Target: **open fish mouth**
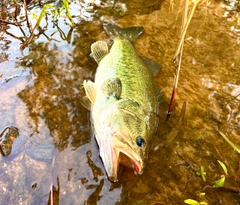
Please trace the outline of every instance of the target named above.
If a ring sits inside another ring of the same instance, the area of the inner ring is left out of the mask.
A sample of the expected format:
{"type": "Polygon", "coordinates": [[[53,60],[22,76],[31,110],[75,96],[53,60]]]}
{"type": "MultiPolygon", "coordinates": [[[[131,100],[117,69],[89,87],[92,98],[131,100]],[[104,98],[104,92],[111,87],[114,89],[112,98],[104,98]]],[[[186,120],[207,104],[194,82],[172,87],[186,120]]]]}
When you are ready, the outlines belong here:
{"type": "Polygon", "coordinates": [[[101,150],[100,154],[102,159],[108,176],[111,181],[117,181],[117,176],[118,172],[119,164],[122,164],[127,167],[133,169],[135,173],[140,174],[142,174],[144,165],[143,160],[133,149],[132,140],[121,137],[121,136],[116,135],[112,137],[110,141],[106,142],[105,140],[106,145],[105,143],[104,149],[101,150]]]}

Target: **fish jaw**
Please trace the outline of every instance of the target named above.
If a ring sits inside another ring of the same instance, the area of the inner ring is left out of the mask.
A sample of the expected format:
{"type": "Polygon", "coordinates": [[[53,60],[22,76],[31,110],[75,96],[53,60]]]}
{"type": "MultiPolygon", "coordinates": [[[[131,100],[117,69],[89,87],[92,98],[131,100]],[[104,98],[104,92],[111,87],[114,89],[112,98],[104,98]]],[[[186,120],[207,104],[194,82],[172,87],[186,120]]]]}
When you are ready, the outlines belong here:
{"type": "Polygon", "coordinates": [[[108,176],[109,180],[115,182],[117,181],[117,176],[119,164],[119,159],[120,161],[119,154],[120,154],[119,151],[113,148],[111,148],[111,146],[109,142],[105,142],[107,143],[101,143],[99,146],[100,151],[100,155],[102,159],[104,166],[108,176]]]}
{"type": "Polygon", "coordinates": [[[107,140],[104,141],[99,143],[100,155],[104,164],[105,169],[107,173],[109,180],[115,182],[119,179],[117,179],[119,164],[122,164],[127,167],[133,169],[135,173],[140,174],[142,174],[144,165],[144,163],[142,159],[134,150],[133,146],[131,146],[132,142],[131,141],[127,141],[126,138],[121,137],[116,135],[117,136],[113,136],[107,140]]]}

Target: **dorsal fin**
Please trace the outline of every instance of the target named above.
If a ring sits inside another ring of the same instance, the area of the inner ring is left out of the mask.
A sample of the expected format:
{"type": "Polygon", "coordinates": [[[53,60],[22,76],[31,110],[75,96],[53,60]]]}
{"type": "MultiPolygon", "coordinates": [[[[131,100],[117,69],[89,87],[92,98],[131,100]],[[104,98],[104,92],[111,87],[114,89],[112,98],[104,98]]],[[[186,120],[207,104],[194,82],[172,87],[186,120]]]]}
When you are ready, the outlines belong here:
{"type": "Polygon", "coordinates": [[[142,56],[140,57],[141,59],[148,68],[153,75],[154,77],[160,72],[162,68],[161,64],[158,63],[146,57],[142,56]]]}
{"type": "Polygon", "coordinates": [[[113,39],[117,37],[119,37],[127,39],[131,42],[133,43],[139,36],[140,35],[143,33],[144,29],[143,27],[139,26],[123,28],[119,27],[116,25],[110,22],[103,24],[104,29],[109,36],[113,39]]]}
{"type": "Polygon", "coordinates": [[[96,98],[96,92],[95,83],[91,82],[93,81],[87,80],[89,81],[84,80],[83,84],[84,90],[85,88],[86,95],[92,103],[94,103],[96,98]]]}
{"type": "Polygon", "coordinates": [[[163,94],[160,88],[159,87],[158,83],[155,81],[154,80],[155,85],[157,100],[158,104],[160,105],[163,101],[163,94]]]}
{"type": "Polygon", "coordinates": [[[108,53],[109,52],[107,43],[104,41],[98,41],[94,43],[91,46],[91,53],[96,62],[99,64],[100,62],[108,53]]]}
{"type": "Polygon", "coordinates": [[[122,85],[121,80],[117,77],[115,78],[109,78],[104,81],[101,88],[102,92],[108,97],[114,97],[118,99],[120,99],[121,94],[122,90],[122,85]]]}

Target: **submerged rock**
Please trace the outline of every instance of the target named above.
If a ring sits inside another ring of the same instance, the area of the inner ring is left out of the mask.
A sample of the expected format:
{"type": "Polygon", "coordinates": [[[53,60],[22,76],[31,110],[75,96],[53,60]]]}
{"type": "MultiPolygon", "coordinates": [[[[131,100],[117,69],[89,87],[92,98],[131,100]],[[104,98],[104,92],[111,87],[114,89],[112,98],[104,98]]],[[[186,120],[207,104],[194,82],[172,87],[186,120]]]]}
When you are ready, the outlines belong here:
{"type": "Polygon", "coordinates": [[[13,143],[15,139],[19,136],[19,133],[18,128],[17,128],[13,126],[9,127],[6,127],[2,132],[0,135],[0,149],[1,153],[3,156],[7,156],[11,154],[12,148],[13,143]]]}

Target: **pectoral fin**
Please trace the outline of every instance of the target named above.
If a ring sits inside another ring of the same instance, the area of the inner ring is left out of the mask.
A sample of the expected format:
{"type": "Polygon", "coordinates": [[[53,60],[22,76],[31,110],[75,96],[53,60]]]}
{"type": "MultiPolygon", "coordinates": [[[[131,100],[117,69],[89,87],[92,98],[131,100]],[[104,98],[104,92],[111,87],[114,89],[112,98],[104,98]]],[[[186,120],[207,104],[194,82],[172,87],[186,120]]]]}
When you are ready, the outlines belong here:
{"type": "Polygon", "coordinates": [[[96,98],[96,92],[97,94],[95,83],[91,82],[93,81],[87,80],[89,81],[84,80],[83,85],[83,86],[85,90],[86,96],[91,102],[92,103],[94,103],[96,98]]]}
{"type": "Polygon", "coordinates": [[[83,98],[82,96],[81,103],[86,109],[91,110],[92,103],[87,96],[84,96],[83,98]]]}
{"type": "Polygon", "coordinates": [[[111,96],[116,98],[119,99],[121,95],[122,89],[122,84],[120,79],[118,78],[109,78],[103,82],[101,89],[102,91],[107,97],[111,97],[111,96]]]}
{"type": "Polygon", "coordinates": [[[109,52],[107,43],[104,41],[98,41],[94,43],[91,46],[91,51],[92,56],[99,65],[100,62],[108,53],[109,52]]]}

